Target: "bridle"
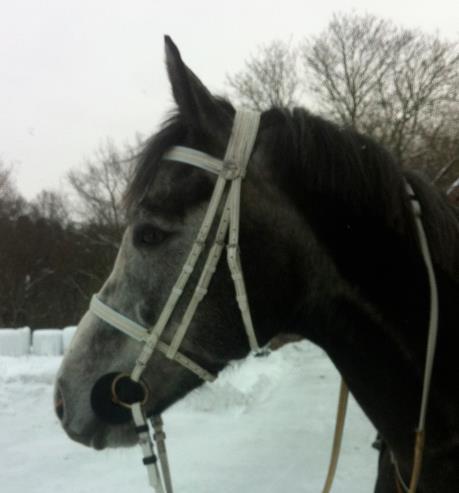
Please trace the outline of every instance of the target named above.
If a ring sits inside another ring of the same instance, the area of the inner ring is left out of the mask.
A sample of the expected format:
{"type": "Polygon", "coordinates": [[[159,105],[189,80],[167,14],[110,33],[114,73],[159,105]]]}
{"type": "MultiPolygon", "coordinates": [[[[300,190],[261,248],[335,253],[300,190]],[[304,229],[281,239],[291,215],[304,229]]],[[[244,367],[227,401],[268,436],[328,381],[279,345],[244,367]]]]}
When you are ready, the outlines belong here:
{"type": "MultiPolygon", "coordinates": [[[[150,483],[157,493],[173,493],[165,444],[165,438],[161,416],[155,416],[151,419],[162,472],[162,480],[159,472],[155,450],[143,408],[148,398],[148,389],[142,382],[141,377],[153,353],[157,351],[186,368],[204,381],[213,382],[216,377],[179,350],[198,306],[205,296],[209,285],[225,246],[227,250],[227,260],[235,287],[236,297],[251,350],[258,355],[267,354],[267,349],[260,349],[253,326],[240,258],[239,243],[239,229],[241,186],[258,132],[260,113],[238,109],[235,115],[231,134],[223,160],[187,147],[174,146],[161,159],[188,164],[218,175],[203,221],[190,252],[159,316],[153,327],[147,328],[119,313],[101,301],[97,295],[92,296],[90,311],[102,320],[143,344],[142,348],[131,374],[119,374],[112,383],[112,400],[117,404],[130,409],[143,453],[143,462],[147,468],[150,483]],[[213,240],[196,286],[178,327],[169,345],[160,339],[206,245],[211,229],[220,217],[213,240]],[[120,398],[116,387],[124,378],[141,387],[142,399],[137,402],[127,402],[120,398]]],[[[428,273],[431,292],[431,312],[420,421],[416,437],[416,453],[410,485],[405,489],[409,493],[415,493],[419,476],[423,449],[425,420],[435,347],[438,322],[438,298],[434,272],[421,219],[421,208],[410,185],[406,183],[407,191],[410,199],[422,252],[428,273]]],[[[333,469],[336,465],[345,414],[341,411],[343,421],[335,434],[333,469]]],[[[347,389],[343,383],[341,395],[345,402],[347,398],[347,389]]],[[[329,491],[331,485],[330,476],[331,466],[324,491],[329,491]]]]}
{"type": "MultiPolygon", "coordinates": [[[[190,148],[176,146],[167,152],[161,159],[193,165],[218,176],[201,226],[185,263],[154,326],[148,329],[119,313],[104,303],[95,295],[91,300],[90,311],[109,324],[138,341],[143,342],[143,346],[130,375],[122,375],[112,385],[112,394],[116,402],[131,409],[140,443],[144,453],[144,463],[147,467],[151,486],[159,493],[164,491],[160,478],[153,446],[141,403],[125,403],[117,396],[116,387],[120,378],[129,378],[140,385],[142,373],[156,349],[168,358],[180,364],[203,380],[211,382],[217,377],[179,351],[180,346],[186,334],[198,306],[205,296],[225,245],[227,249],[227,261],[235,287],[236,297],[251,350],[259,356],[267,351],[260,349],[253,326],[240,259],[239,244],[239,227],[241,186],[258,132],[260,113],[248,111],[238,111],[235,115],[231,134],[223,161],[204,153],[190,148]],[[218,217],[220,215],[212,246],[209,251],[198,281],[181,321],[169,346],[160,339],[199,259],[204,249],[210,232],[218,217]]],[[[169,470],[165,450],[162,423],[159,417],[152,419],[159,453],[165,489],[168,493],[172,492],[169,470]]],[[[147,391],[145,386],[145,399],[147,391]]]]}

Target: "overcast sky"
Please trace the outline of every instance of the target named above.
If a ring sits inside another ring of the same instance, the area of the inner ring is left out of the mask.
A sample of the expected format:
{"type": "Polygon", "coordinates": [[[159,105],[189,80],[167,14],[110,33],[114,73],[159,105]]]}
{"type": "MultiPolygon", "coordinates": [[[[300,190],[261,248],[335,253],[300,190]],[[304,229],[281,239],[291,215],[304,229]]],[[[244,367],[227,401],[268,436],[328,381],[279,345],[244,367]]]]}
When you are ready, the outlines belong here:
{"type": "Polygon", "coordinates": [[[416,0],[325,0],[312,2],[291,0],[201,0],[129,0],[0,0],[0,159],[6,164],[14,164],[17,186],[26,197],[31,198],[43,188],[62,188],[67,170],[80,165],[109,137],[118,145],[135,140],[136,132],[146,136],[153,132],[172,103],[164,67],[163,34],[170,34],[179,47],[185,61],[211,89],[222,92],[225,88],[225,75],[242,68],[244,60],[259,45],[275,38],[299,40],[306,34],[317,33],[325,27],[333,12],[371,12],[391,19],[408,27],[417,27],[451,38],[459,37],[459,2],[455,0],[420,1],[416,0]]]}

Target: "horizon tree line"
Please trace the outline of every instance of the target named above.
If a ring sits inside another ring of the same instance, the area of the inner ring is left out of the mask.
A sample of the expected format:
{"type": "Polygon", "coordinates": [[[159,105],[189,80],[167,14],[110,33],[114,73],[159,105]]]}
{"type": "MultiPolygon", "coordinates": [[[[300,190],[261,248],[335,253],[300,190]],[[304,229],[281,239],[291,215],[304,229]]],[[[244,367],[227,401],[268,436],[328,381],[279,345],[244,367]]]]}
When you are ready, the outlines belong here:
{"type": "MultiPolygon", "coordinates": [[[[407,29],[373,15],[335,14],[321,34],[306,37],[296,44],[290,41],[274,40],[258,48],[257,52],[249,56],[239,72],[227,75],[226,84],[234,102],[261,111],[273,106],[290,108],[303,105],[341,125],[369,135],[389,149],[403,166],[420,169],[433,183],[459,201],[458,191],[452,185],[459,177],[459,44],[418,30],[407,29]]],[[[0,326],[62,327],[76,323],[86,309],[91,295],[98,289],[110,270],[118,248],[126,218],[122,203],[123,193],[142,145],[140,137],[135,144],[119,149],[109,140],[97,150],[93,157],[68,174],[68,187],[76,198],[73,202],[63,193],[44,190],[31,201],[25,200],[15,186],[11,168],[0,162],[0,326]]]]}

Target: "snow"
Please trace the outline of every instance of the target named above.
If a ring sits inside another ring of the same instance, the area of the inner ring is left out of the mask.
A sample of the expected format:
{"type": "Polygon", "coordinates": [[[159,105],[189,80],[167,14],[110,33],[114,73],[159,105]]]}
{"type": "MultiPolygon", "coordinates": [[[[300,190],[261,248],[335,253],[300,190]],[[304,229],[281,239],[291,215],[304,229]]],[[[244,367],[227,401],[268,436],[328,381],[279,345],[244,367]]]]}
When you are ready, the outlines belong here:
{"type": "Polygon", "coordinates": [[[40,329],[33,332],[32,340],[33,354],[37,355],[46,356],[57,356],[62,354],[63,350],[62,335],[62,331],[59,329],[40,329]]]}
{"type": "MultiPolygon", "coordinates": [[[[305,342],[288,345],[265,358],[249,358],[244,363],[230,365],[213,384],[207,384],[195,391],[164,414],[165,426],[172,476],[176,493],[278,493],[283,492],[320,493],[325,477],[333,432],[339,385],[339,376],[322,351],[305,342]]],[[[139,448],[109,450],[97,452],[72,442],[63,432],[52,410],[53,379],[62,358],[31,356],[17,358],[0,356],[0,473],[2,493],[105,493],[124,493],[129,490],[138,493],[152,493],[148,486],[139,448]]],[[[342,452],[333,493],[367,493],[372,491],[376,472],[377,453],[370,447],[376,432],[351,398],[342,452]]]]}
{"type": "Polygon", "coordinates": [[[28,354],[30,350],[31,338],[31,331],[29,327],[25,327],[18,329],[0,329],[0,356],[23,356],[28,354]]]}
{"type": "Polygon", "coordinates": [[[61,330],[57,329],[43,329],[35,330],[31,336],[31,328],[15,329],[0,329],[0,356],[23,356],[32,353],[36,355],[47,356],[57,356],[66,351],[76,331],[77,326],[70,326],[61,330]]]}

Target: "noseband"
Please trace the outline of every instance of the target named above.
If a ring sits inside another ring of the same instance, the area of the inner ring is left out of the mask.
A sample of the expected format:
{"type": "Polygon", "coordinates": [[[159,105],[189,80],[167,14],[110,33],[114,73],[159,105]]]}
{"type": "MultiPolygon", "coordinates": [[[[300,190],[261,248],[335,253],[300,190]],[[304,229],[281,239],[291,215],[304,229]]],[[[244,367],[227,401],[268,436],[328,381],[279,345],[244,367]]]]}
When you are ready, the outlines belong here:
{"type": "MultiPolygon", "coordinates": [[[[241,186],[258,132],[260,113],[238,110],[235,115],[231,134],[223,161],[207,154],[187,147],[174,146],[161,159],[188,164],[218,175],[206,213],[187,259],[154,326],[147,328],[119,313],[107,305],[94,295],[90,304],[90,311],[101,319],[137,341],[142,342],[143,346],[130,376],[122,374],[114,380],[112,387],[112,401],[130,408],[144,455],[143,461],[147,468],[150,483],[157,493],[173,493],[166,452],[161,418],[157,416],[151,418],[162,471],[162,482],[159,472],[148,425],[142,408],[148,397],[146,389],[142,401],[131,404],[122,401],[117,394],[117,384],[120,378],[128,378],[145,388],[140,379],[153,353],[157,351],[186,368],[205,381],[214,381],[216,377],[179,351],[181,345],[199,304],[204,298],[225,245],[227,249],[227,260],[235,288],[236,296],[251,350],[257,355],[266,354],[267,350],[260,349],[253,326],[240,258],[239,239],[241,186]],[[160,339],[205,247],[210,231],[220,216],[214,239],[193,294],[179,325],[169,345],[160,339]]],[[[406,487],[401,478],[395,458],[394,464],[401,484],[408,493],[415,493],[420,471],[423,448],[425,420],[436,341],[438,321],[438,299],[436,283],[429,250],[421,219],[421,208],[410,185],[405,183],[406,191],[409,197],[421,250],[428,275],[431,301],[429,331],[420,419],[416,437],[415,456],[410,484],[406,487]]],[[[328,481],[323,491],[329,491],[332,483],[328,481]]],[[[340,443],[341,437],[334,436],[340,443]]]]}

